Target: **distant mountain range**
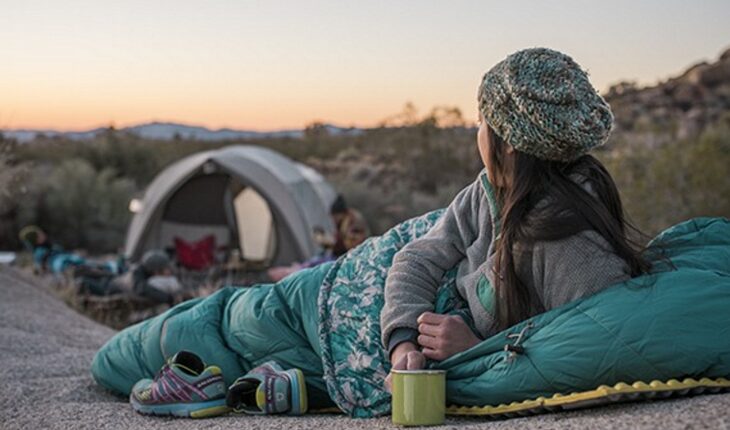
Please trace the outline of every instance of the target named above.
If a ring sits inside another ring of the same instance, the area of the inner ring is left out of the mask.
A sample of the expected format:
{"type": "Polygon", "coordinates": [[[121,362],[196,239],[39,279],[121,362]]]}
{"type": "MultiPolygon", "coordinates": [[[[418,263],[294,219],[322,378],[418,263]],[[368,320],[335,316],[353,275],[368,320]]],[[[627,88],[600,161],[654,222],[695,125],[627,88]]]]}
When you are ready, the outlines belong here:
{"type": "MultiPolygon", "coordinates": [[[[178,138],[189,140],[210,141],[259,139],[264,138],[302,138],[305,131],[301,129],[266,131],[239,130],[226,128],[213,130],[205,127],[166,122],[152,122],[119,129],[119,131],[137,135],[142,138],[152,140],[171,140],[178,138]]],[[[51,137],[58,136],[73,140],[89,140],[95,137],[98,133],[103,132],[107,128],[97,128],[89,130],[64,132],[55,130],[20,129],[0,130],[5,137],[17,140],[19,142],[24,143],[32,141],[41,135],[51,137]]],[[[339,127],[334,125],[325,124],[321,126],[329,135],[359,135],[364,129],[339,127]]]]}

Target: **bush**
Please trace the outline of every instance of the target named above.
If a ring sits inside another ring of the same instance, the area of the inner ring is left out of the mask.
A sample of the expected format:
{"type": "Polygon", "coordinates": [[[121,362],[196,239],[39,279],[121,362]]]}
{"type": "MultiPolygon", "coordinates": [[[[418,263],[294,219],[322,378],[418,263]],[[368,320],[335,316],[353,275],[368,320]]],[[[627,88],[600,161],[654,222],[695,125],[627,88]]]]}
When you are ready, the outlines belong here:
{"type": "Polygon", "coordinates": [[[20,165],[17,160],[15,154],[17,143],[10,140],[5,140],[0,133],[0,250],[17,248],[19,245],[19,241],[16,235],[19,228],[16,223],[18,208],[18,202],[25,187],[24,183],[27,172],[26,166],[20,165]]]}
{"type": "Polygon", "coordinates": [[[55,168],[37,168],[34,175],[28,179],[26,192],[19,202],[19,224],[37,224],[47,231],[52,240],[70,249],[82,248],[97,252],[115,252],[122,244],[129,219],[128,202],[135,191],[134,182],[126,178],[118,178],[114,170],[108,168],[97,171],[88,161],[74,158],[63,162],[55,168]]]}
{"type": "Polygon", "coordinates": [[[717,216],[730,217],[730,176],[727,172],[730,165],[730,128],[722,126],[705,131],[696,141],[677,141],[652,150],[646,149],[639,149],[632,152],[601,157],[616,181],[623,200],[626,212],[644,232],[652,236],[671,225],[697,216],[717,216]]]}

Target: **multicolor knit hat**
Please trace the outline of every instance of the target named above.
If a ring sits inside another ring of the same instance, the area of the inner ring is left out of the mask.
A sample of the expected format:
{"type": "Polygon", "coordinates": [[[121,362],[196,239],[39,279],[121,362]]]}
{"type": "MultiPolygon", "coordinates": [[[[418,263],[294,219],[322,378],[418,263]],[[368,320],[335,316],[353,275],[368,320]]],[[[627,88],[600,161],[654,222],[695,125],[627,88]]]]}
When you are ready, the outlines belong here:
{"type": "Polygon", "coordinates": [[[496,65],[484,75],[478,94],[479,109],[487,124],[505,141],[519,151],[530,154],[541,159],[568,162],[576,159],[590,150],[605,143],[612,129],[613,117],[610,107],[591,85],[587,75],[573,59],[562,53],[544,48],[535,48],[518,51],[496,65]]]}

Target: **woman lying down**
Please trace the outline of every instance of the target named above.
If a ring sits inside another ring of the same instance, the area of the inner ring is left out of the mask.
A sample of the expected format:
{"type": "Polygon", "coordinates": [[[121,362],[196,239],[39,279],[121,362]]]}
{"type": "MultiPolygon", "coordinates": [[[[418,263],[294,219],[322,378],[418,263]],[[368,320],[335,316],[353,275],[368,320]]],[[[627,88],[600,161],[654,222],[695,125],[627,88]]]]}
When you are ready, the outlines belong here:
{"type": "MultiPolygon", "coordinates": [[[[442,361],[527,318],[600,291],[609,286],[646,272],[650,267],[629,239],[618,190],[607,170],[588,152],[605,143],[614,122],[610,107],[591,85],[585,72],[567,55],[548,49],[528,49],[514,53],[485,73],[478,90],[479,127],[475,142],[486,170],[457,196],[429,231],[404,246],[395,256],[387,274],[382,309],[378,309],[382,337],[381,352],[391,360],[384,373],[373,372],[386,390],[390,380],[388,369],[422,369],[431,361],[442,361]],[[434,302],[445,273],[456,270],[456,291],[468,306],[467,317],[434,313],[434,302]]],[[[210,416],[234,410],[249,414],[305,413],[307,409],[340,406],[329,394],[321,361],[319,291],[333,262],[292,275],[277,283],[243,289],[227,288],[207,298],[184,303],[162,315],[120,332],[98,352],[91,369],[98,383],[129,396],[135,410],[149,415],[210,416]]]]}

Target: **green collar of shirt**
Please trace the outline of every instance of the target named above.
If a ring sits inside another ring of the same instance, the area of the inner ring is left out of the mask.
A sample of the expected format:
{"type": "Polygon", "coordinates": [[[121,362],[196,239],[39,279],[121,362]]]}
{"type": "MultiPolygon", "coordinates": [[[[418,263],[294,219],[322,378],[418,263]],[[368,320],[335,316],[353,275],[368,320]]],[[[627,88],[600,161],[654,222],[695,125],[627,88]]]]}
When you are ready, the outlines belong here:
{"type": "MultiPolygon", "coordinates": [[[[492,226],[492,241],[498,240],[501,231],[501,227],[499,215],[499,208],[494,189],[488,179],[486,168],[480,176],[481,184],[486,194],[489,207],[492,226]]],[[[484,273],[482,273],[477,284],[477,296],[484,309],[493,316],[495,312],[495,291],[489,280],[484,273]]]]}

